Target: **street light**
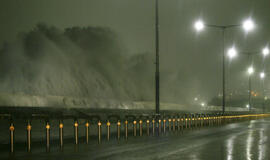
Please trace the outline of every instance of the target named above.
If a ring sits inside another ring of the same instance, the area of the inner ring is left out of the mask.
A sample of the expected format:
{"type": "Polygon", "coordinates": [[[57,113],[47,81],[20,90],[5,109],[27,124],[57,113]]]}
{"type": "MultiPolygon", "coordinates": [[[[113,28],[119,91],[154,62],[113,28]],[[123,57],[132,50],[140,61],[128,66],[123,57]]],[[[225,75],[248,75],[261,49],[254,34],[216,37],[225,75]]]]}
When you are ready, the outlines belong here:
{"type": "Polygon", "coordinates": [[[213,25],[205,24],[202,19],[197,20],[194,24],[195,29],[198,31],[202,31],[205,27],[205,26],[209,27],[224,28],[224,29],[229,28],[242,26],[244,30],[248,32],[253,30],[255,27],[255,25],[252,19],[248,18],[250,19],[246,19],[245,22],[244,20],[242,24],[230,25],[223,25],[225,26],[217,25],[213,25]]]}
{"type": "MultiPolygon", "coordinates": [[[[265,58],[269,53],[269,51],[268,47],[266,47],[261,50],[263,51],[259,51],[245,52],[239,52],[244,54],[247,55],[248,55],[249,59],[253,57],[250,56],[262,54],[265,58]]],[[[251,104],[251,76],[254,72],[254,69],[251,65],[247,70],[247,72],[249,76],[248,75],[249,91],[248,89],[249,95],[249,109],[251,110],[252,105],[251,104]]],[[[260,78],[263,80],[265,76],[265,73],[263,72],[260,73],[260,78]]]]}
{"type": "MultiPolygon", "coordinates": [[[[225,79],[226,81],[225,74],[225,56],[226,58],[225,51],[225,36],[226,30],[231,28],[238,27],[242,26],[245,31],[251,31],[255,26],[252,20],[250,19],[245,20],[243,23],[244,24],[228,25],[219,25],[205,24],[202,19],[198,20],[194,23],[194,27],[197,31],[201,31],[206,27],[214,28],[218,29],[222,31],[222,41],[223,45],[222,47],[223,52],[222,69],[222,92],[223,90],[222,99],[222,110],[223,114],[225,113],[226,99],[226,92],[225,79]]],[[[232,49],[230,53],[228,53],[230,58],[232,58],[236,56],[236,51],[235,53],[232,49]]]]}
{"type": "Polygon", "coordinates": [[[265,73],[263,72],[260,73],[260,78],[263,79],[265,78],[265,73]]]}
{"type": "Polygon", "coordinates": [[[251,111],[251,106],[252,108],[251,101],[251,76],[254,72],[254,68],[251,66],[250,66],[247,71],[249,76],[248,75],[249,81],[249,92],[248,90],[249,94],[249,111],[251,111]]]}
{"type": "Polygon", "coordinates": [[[232,59],[237,56],[237,52],[235,48],[233,47],[229,49],[228,52],[228,56],[231,60],[232,59]]]}
{"type": "Polygon", "coordinates": [[[200,31],[204,29],[204,24],[202,20],[199,20],[195,22],[194,26],[197,31],[200,31]]]}
{"type": "MultiPolygon", "coordinates": [[[[262,49],[262,51],[245,52],[239,52],[247,55],[248,55],[249,59],[250,59],[251,56],[256,55],[262,54],[265,58],[269,53],[269,51],[268,47],[266,47],[262,49]]],[[[249,79],[249,91],[248,89],[249,95],[249,109],[251,110],[252,105],[251,104],[251,76],[254,72],[254,68],[251,66],[250,66],[247,71],[247,72],[249,76],[248,79],[249,77],[248,81],[249,79]]],[[[263,91],[262,90],[263,96],[264,98],[264,83],[265,73],[263,72],[261,72],[260,75],[259,75],[262,81],[262,85],[263,91]]],[[[265,111],[264,100],[263,101],[263,112],[265,111]]],[[[263,65],[264,67],[264,62],[263,65]]]]}
{"type": "Polygon", "coordinates": [[[266,47],[262,50],[262,53],[264,57],[268,55],[269,53],[269,49],[270,48],[266,47]]]}
{"type": "Polygon", "coordinates": [[[249,75],[252,75],[254,72],[254,68],[251,66],[250,66],[247,71],[249,75]]]}
{"type": "Polygon", "coordinates": [[[254,29],[255,27],[255,25],[253,21],[249,18],[250,19],[245,20],[242,25],[244,30],[248,32],[254,29]]]}

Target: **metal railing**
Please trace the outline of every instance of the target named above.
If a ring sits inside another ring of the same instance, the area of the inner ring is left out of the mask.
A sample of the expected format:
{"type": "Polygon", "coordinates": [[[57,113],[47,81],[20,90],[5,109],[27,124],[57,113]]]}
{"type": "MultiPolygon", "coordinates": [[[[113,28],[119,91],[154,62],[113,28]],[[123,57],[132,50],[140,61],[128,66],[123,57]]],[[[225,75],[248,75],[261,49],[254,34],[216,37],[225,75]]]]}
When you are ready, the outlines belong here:
{"type": "MultiPolygon", "coordinates": [[[[131,130],[133,136],[143,136],[144,134],[147,136],[154,135],[158,136],[164,134],[162,135],[166,135],[166,132],[179,132],[181,133],[185,130],[211,126],[220,126],[225,124],[230,123],[241,121],[261,118],[270,117],[270,114],[229,114],[223,115],[215,113],[194,114],[188,113],[190,114],[175,114],[161,115],[157,120],[155,116],[147,115],[131,115],[129,114],[122,118],[118,115],[109,115],[103,120],[100,115],[95,115],[78,117],[68,116],[62,116],[58,118],[59,122],[58,128],[59,130],[59,146],[61,150],[63,150],[64,142],[64,121],[68,119],[73,119],[74,121],[73,125],[74,131],[74,144],[77,145],[79,144],[79,132],[78,128],[80,124],[78,123],[78,119],[84,119],[85,123],[84,122],[85,131],[84,140],[87,145],[89,142],[89,129],[90,125],[97,127],[97,139],[100,144],[102,140],[102,128],[105,127],[107,131],[106,136],[108,142],[111,138],[111,126],[116,126],[116,137],[119,142],[123,136],[126,141],[130,135],[131,136],[129,131],[131,130]],[[129,125],[133,125],[131,129],[128,129],[129,125]]],[[[31,153],[31,133],[32,129],[31,120],[34,119],[41,119],[45,121],[44,130],[45,128],[46,146],[46,151],[49,152],[50,150],[50,134],[51,130],[50,121],[56,117],[50,119],[50,115],[40,114],[33,114],[27,121],[26,127],[27,139],[27,151],[31,153]]],[[[9,129],[10,135],[10,152],[13,153],[15,141],[14,140],[16,125],[14,122],[14,117],[10,114],[0,114],[0,117],[10,120],[10,125],[9,129]]]]}

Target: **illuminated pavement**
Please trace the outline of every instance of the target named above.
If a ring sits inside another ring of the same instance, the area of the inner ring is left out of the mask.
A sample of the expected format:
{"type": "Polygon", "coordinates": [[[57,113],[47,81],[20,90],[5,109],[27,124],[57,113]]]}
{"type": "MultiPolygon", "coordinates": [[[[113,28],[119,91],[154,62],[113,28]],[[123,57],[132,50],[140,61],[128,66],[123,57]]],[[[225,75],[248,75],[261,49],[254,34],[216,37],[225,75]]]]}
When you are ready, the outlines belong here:
{"type": "MultiPolygon", "coordinates": [[[[122,159],[149,159],[190,160],[266,160],[270,159],[270,143],[269,139],[270,133],[270,119],[266,119],[264,120],[255,120],[236,123],[218,127],[209,127],[185,131],[183,134],[177,133],[164,136],[156,137],[151,136],[135,137],[130,136],[127,142],[123,139],[119,143],[114,139],[108,142],[104,139],[102,144],[98,145],[96,140],[92,140],[89,145],[83,144],[79,144],[77,148],[70,142],[64,146],[64,151],[60,152],[56,143],[52,148],[50,153],[45,153],[45,146],[39,145],[33,146],[32,153],[26,153],[25,150],[17,151],[14,157],[9,159],[35,160],[66,159],[64,160],[75,159],[79,160],[102,159],[113,159],[117,160],[122,159]]],[[[1,152],[0,159],[8,159],[9,154],[5,152],[1,152]]]]}

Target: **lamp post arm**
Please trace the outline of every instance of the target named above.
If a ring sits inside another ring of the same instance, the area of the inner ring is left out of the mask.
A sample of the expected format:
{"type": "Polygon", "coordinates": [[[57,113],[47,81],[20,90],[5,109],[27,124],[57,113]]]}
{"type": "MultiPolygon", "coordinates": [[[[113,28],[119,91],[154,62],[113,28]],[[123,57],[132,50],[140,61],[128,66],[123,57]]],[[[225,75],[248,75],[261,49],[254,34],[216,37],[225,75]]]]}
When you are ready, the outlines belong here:
{"type": "Polygon", "coordinates": [[[240,51],[242,52],[238,52],[241,54],[250,56],[253,55],[259,55],[260,53],[260,51],[240,51]]]}
{"type": "Polygon", "coordinates": [[[213,28],[224,29],[224,30],[227,29],[236,27],[240,27],[241,25],[242,24],[230,25],[217,25],[209,24],[205,24],[205,26],[213,28]]]}

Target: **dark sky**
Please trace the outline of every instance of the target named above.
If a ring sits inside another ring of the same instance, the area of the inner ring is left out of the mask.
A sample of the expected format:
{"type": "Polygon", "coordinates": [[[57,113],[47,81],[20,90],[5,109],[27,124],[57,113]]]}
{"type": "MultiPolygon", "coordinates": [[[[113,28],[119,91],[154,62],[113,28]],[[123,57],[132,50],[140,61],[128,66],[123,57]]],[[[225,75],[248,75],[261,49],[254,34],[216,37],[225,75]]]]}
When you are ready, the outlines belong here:
{"type": "MultiPolygon", "coordinates": [[[[182,76],[179,80],[179,84],[191,99],[199,94],[203,97],[208,98],[218,94],[221,90],[221,34],[218,30],[208,29],[199,34],[195,32],[192,25],[195,20],[202,17],[207,23],[221,25],[234,24],[238,24],[250,16],[256,23],[256,29],[251,33],[247,34],[240,29],[242,28],[229,30],[226,35],[226,48],[234,44],[238,50],[259,50],[270,42],[270,12],[269,8],[270,4],[270,0],[160,0],[160,34],[161,76],[165,76],[169,72],[179,72],[182,76]]],[[[120,39],[123,48],[126,54],[134,54],[146,52],[154,53],[154,0],[56,0],[26,0],[22,1],[18,0],[1,0],[0,5],[0,41],[1,45],[5,41],[13,41],[19,32],[26,32],[30,30],[39,22],[54,26],[61,29],[74,26],[91,26],[108,27],[115,31],[120,39]]],[[[227,64],[229,77],[228,80],[228,90],[239,89],[243,91],[247,88],[246,76],[247,58],[243,56],[238,56],[238,58],[231,63],[227,64]]],[[[175,86],[161,82],[163,88],[169,87],[173,88],[175,86]]],[[[255,62],[260,66],[261,58],[255,58],[255,62]]],[[[255,87],[259,90],[259,83],[254,83],[255,87]]]]}

